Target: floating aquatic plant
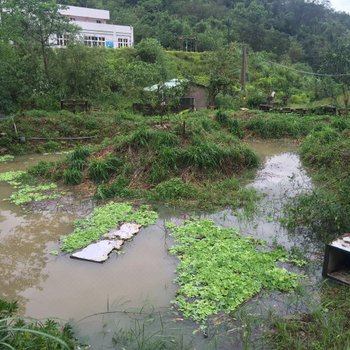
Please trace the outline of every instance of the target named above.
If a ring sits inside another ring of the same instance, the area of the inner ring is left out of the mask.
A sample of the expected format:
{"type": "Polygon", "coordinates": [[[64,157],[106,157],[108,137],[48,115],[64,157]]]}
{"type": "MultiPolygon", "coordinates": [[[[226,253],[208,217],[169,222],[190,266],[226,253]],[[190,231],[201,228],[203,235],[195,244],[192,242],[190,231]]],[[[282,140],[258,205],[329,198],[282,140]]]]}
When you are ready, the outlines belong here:
{"type": "Polygon", "coordinates": [[[61,197],[61,193],[54,193],[51,191],[57,189],[57,185],[52,183],[48,184],[34,186],[24,185],[19,188],[19,190],[14,192],[10,197],[10,201],[17,205],[20,205],[34,201],[35,202],[43,201],[43,200],[59,198],[61,197]]]}
{"type": "Polygon", "coordinates": [[[176,241],[176,245],[170,249],[171,253],[178,256],[180,262],[177,268],[179,288],[175,303],[185,316],[199,323],[203,324],[209,316],[222,312],[232,312],[241,304],[251,298],[263,289],[273,290],[288,291],[297,286],[298,275],[276,266],[276,261],[285,261],[289,254],[283,249],[268,250],[264,241],[242,236],[234,229],[226,229],[216,226],[212,221],[195,220],[185,222],[183,226],[170,225],[172,234],[176,241]]]}
{"type": "Polygon", "coordinates": [[[0,163],[3,162],[11,161],[14,160],[15,157],[12,155],[2,155],[4,156],[0,156],[0,163]]]}
{"type": "Polygon", "coordinates": [[[10,171],[8,172],[0,173],[0,182],[6,182],[10,184],[15,186],[19,184],[19,180],[25,173],[25,171],[10,171]]]}
{"type": "Polygon", "coordinates": [[[107,233],[118,225],[123,222],[134,222],[143,226],[146,226],[155,223],[158,217],[157,213],[148,209],[147,207],[143,206],[135,210],[129,203],[117,203],[111,202],[106,205],[95,209],[89,217],[79,220],[75,222],[75,228],[72,234],[63,237],[62,242],[63,244],[61,248],[63,251],[70,252],[82,248],[95,241],[101,238],[103,234],[107,233]]]}
{"type": "Polygon", "coordinates": [[[18,189],[10,195],[10,201],[17,205],[25,204],[31,202],[37,202],[49,199],[61,198],[62,194],[57,192],[57,185],[52,183],[46,184],[41,184],[29,185],[22,182],[22,180],[26,173],[25,171],[8,171],[10,172],[0,173],[0,180],[8,183],[18,189]]]}

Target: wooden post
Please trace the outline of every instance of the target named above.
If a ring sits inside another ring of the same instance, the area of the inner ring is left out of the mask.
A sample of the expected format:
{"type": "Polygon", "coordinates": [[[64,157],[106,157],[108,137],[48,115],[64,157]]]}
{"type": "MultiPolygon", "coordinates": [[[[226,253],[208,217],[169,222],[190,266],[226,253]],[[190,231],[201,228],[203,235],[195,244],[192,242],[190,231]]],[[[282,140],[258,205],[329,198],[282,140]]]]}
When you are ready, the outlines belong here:
{"type": "Polygon", "coordinates": [[[246,47],[247,46],[243,45],[242,50],[242,59],[241,78],[241,90],[244,97],[246,93],[246,83],[247,65],[247,52],[246,47]]]}

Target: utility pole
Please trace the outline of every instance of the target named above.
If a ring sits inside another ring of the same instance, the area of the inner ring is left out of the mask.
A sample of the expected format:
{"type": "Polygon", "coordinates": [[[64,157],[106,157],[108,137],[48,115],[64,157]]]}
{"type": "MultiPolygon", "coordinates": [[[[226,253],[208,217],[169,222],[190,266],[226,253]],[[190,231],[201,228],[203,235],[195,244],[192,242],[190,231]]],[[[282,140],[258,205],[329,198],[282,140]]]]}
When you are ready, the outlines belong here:
{"type": "Polygon", "coordinates": [[[243,45],[242,50],[242,59],[241,78],[241,87],[242,95],[245,96],[246,92],[246,83],[247,65],[247,50],[245,45],[243,45]]]}

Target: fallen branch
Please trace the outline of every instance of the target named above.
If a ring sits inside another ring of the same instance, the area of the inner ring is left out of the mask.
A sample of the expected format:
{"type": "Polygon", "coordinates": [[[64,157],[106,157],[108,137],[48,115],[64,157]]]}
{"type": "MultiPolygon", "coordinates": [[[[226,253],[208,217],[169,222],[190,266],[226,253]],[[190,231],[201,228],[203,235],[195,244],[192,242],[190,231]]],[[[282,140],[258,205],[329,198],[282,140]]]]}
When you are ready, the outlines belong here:
{"type": "Polygon", "coordinates": [[[64,137],[52,138],[34,137],[28,138],[28,140],[34,140],[32,141],[41,140],[78,140],[93,139],[97,137],[98,136],[85,136],[83,137],[64,137]]]}

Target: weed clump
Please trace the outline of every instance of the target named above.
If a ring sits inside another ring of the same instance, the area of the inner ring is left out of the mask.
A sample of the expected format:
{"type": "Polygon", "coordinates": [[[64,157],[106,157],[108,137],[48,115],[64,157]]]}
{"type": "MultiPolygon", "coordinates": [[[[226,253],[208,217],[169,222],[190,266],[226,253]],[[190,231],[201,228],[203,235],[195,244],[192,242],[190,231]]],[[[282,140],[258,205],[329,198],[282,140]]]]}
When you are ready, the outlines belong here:
{"type": "Polygon", "coordinates": [[[348,286],[330,285],[324,283],[317,294],[317,300],[311,308],[312,311],[294,315],[292,315],[287,318],[276,316],[272,319],[271,330],[267,332],[266,337],[270,348],[278,350],[299,349],[305,349],[309,350],[316,349],[348,349],[350,342],[350,325],[349,321],[350,317],[350,311],[348,286]]]}
{"type": "Polygon", "coordinates": [[[79,146],[77,147],[76,147],[74,151],[69,155],[68,159],[71,161],[78,161],[76,160],[84,161],[90,156],[91,152],[89,148],[87,147],[79,146]]]}
{"type": "Polygon", "coordinates": [[[116,157],[112,156],[109,156],[105,159],[94,159],[90,162],[88,170],[88,174],[90,179],[94,182],[98,184],[99,183],[104,182],[109,180],[113,173],[115,173],[122,163],[122,161],[116,157]]]}
{"type": "Polygon", "coordinates": [[[160,147],[172,147],[176,146],[180,143],[179,139],[177,135],[171,132],[159,130],[147,129],[142,128],[137,130],[131,134],[128,140],[125,141],[126,145],[135,148],[150,147],[148,148],[156,149],[160,147]]]}
{"type": "MultiPolygon", "coordinates": [[[[123,119],[118,115],[118,123],[125,124],[125,131],[111,140],[105,139],[99,148],[94,151],[81,147],[76,149],[67,159],[63,166],[66,170],[62,172],[65,183],[77,184],[87,179],[91,180],[96,186],[95,196],[102,199],[111,198],[142,198],[154,200],[179,201],[186,199],[192,200],[200,192],[207,188],[204,182],[221,181],[236,174],[240,174],[248,169],[255,168],[258,164],[258,158],[256,154],[241,143],[238,138],[242,135],[241,123],[227,115],[227,119],[220,117],[225,128],[205,112],[171,116],[166,123],[159,125],[159,119],[123,119]]],[[[228,193],[235,197],[233,188],[228,193]]]]}
{"type": "Polygon", "coordinates": [[[189,199],[193,198],[197,193],[196,188],[190,184],[185,183],[179,178],[174,178],[160,183],[151,191],[150,196],[151,199],[168,201],[170,200],[185,199],[189,199]]]}
{"type": "Polygon", "coordinates": [[[350,224],[350,151],[350,142],[346,135],[346,131],[340,132],[333,128],[329,127],[321,127],[306,137],[300,148],[300,153],[303,160],[308,166],[314,170],[314,177],[318,182],[318,186],[312,192],[301,195],[295,198],[286,206],[284,223],[291,231],[299,234],[301,233],[315,236],[316,240],[322,243],[327,243],[343,233],[348,231],[350,224]]]}
{"type": "Polygon", "coordinates": [[[40,161],[39,163],[33,166],[28,169],[28,173],[36,177],[48,178],[50,177],[55,165],[55,162],[40,161]]]}
{"type": "Polygon", "coordinates": [[[67,185],[77,185],[81,183],[83,179],[83,175],[81,171],[78,169],[73,167],[65,170],[64,169],[63,177],[64,183],[67,185]]]}
{"type": "Polygon", "coordinates": [[[103,184],[99,186],[96,191],[95,197],[102,200],[106,199],[115,198],[133,198],[137,197],[140,193],[140,191],[133,189],[128,187],[129,183],[129,180],[123,176],[118,176],[115,181],[110,184],[103,184]]]}
{"type": "Polygon", "coordinates": [[[17,302],[10,302],[0,299],[0,344],[2,345],[2,349],[15,349],[19,350],[30,349],[51,349],[59,350],[80,348],[80,346],[74,338],[73,332],[71,327],[69,324],[61,325],[56,321],[50,319],[43,322],[32,320],[28,321],[15,315],[18,309],[17,302]]]}

